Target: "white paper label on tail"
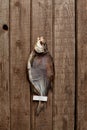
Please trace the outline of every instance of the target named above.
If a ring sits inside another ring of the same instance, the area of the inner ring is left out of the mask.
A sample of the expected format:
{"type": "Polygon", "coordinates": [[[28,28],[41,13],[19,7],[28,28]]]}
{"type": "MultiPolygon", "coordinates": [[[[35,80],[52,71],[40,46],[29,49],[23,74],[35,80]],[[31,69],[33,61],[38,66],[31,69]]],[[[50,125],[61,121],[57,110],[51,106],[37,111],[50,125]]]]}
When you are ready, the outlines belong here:
{"type": "Polygon", "coordinates": [[[47,98],[49,97],[45,96],[38,96],[34,95],[33,98],[34,101],[47,101],[47,98]]]}

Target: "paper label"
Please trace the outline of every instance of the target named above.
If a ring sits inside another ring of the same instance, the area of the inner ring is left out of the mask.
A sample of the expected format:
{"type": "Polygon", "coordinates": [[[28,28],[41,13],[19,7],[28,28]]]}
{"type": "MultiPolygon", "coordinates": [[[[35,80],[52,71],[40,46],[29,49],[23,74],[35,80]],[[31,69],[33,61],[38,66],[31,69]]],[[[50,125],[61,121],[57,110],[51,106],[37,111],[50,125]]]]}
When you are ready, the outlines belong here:
{"type": "Polygon", "coordinates": [[[47,101],[47,98],[49,97],[45,96],[38,96],[34,95],[33,98],[34,101],[47,101]]]}

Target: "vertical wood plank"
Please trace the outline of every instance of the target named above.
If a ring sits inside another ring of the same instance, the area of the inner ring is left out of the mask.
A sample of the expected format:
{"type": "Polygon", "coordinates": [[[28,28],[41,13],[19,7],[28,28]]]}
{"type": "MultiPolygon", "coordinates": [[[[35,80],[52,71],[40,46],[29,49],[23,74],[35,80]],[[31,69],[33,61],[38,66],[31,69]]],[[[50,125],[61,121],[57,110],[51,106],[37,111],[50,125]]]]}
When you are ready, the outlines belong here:
{"type": "MultiPolygon", "coordinates": [[[[9,0],[0,0],[0,130],[10,130],[10,107],[9,92],[9,29],[7,30],[4,30],[3,27],[4,24],[7,24],[8,28],[9,26],[9,0]]],[[[6,26],[4,26],[5,28],[6,29],[6,26]]]]}
{"type": "Polygon", "coordinates": [[[77,90],[77,106],[78,104],[77,109],[77,130],[86,130],[87,128],[87,0],[81,1],[83,0],[77,0],[77,47],[78,51],[77,49],[78,57],[77,61],[78,63],[78,76],[77,83],[78,81],[77,90]]]}
{"type": "Polygon", "coordinates": [[[74,130],[74,106],[75,80],[75,29],[74,31],[75,25],[74,7],[75,1],[73,0],[55,0],[54,5],[54,41],[55,45],[54,46],[55,54],[54,58],[55,62],[55,79],[54,98],[54,102],[53,109],[54,107],[53,118],[53,130],[74,130]]]}
{"type": "MultiPolygon", "coordinates": [[[[32,0],[32,8],[31,12],[32,14],[31,19],[32,17],[31,21],[32,25],[31,36],[31,44],[32,44],[31,48],[33,48],[34,45],[38,36],[44,36],[47,41],[48,47],[50,52],[52,53],[52,0],[39,0],[35,1],[37,0],[32,0]]],[[[37,105],[37,103],[33,102],[31,97],[31,106],[32,104],[31,109],[32,109],[31,122],[31,130],[52,130],[52,93],[50,90],[48,97],[47,107],[43,112],[42,111],[38,117],[36,115],[35,117],[35,112],[37,105]]]]}
{"type": "Polygon", "coordinates": [[[10,32],[11,30],[10,37],[10,68],[11,88],[11,130],[30,130],[30,97],[29,84],[27,78],[27,73],[26,68],[28,57],[30,46],[30,0],[11,0],[10,3],[10,32]]]}

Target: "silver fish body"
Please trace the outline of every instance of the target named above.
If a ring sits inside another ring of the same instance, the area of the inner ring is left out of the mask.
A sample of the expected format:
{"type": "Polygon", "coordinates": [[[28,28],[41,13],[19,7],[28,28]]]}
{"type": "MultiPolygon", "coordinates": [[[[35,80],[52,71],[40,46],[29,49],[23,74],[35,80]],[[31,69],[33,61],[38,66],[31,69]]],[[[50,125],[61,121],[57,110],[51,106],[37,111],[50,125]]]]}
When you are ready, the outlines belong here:
{"type": "MultiPolygon", "coordinates": [[[[28,68],[29,79],[32,85],[33,92],[34,92],[39,95],[42,96],[47,96],[53,80],[54,74],[54,67],[53,60],[49,52],[48,53],[48,48],[46,43],[43,37],[38,37],[38,38],[33,51],[31,53],[29,57],[28,62],[27,68],[28,68]]],[[[44,103],[40,101],[39,102],[36,113],[38,116],[40,112],[43,108],[44,106],[44,103]]]]}

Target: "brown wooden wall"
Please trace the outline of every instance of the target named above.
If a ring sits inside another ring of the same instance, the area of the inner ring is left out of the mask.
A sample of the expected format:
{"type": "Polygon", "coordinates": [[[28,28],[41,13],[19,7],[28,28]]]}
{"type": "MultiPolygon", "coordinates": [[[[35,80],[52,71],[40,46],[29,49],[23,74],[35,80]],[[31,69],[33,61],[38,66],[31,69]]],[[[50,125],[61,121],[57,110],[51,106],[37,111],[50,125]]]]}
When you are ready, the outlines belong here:
{"type": "Polygon", "coordinates": [[[0,0],[0,130],[87,130],[87,42],[87,0],[0,0]],[[30,85],[28,81],[26,68],[28,57],[31,51],[36,40],[39,35],[41,35],[45,37],[47,41],[49,50],[53,57],[55,65],[55,79],[53,89],[49,93],[48,98],[47,107],[37,118],[35,115],[35,111],[37,103],[32,101],[32,96],[30,93],[30,85]]]}

